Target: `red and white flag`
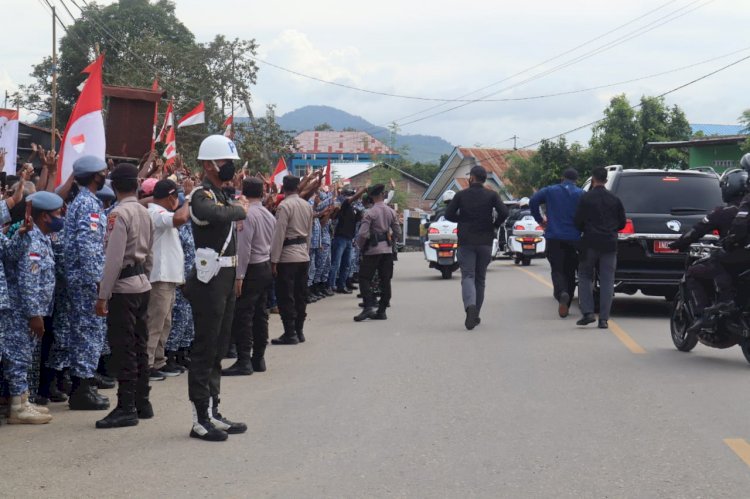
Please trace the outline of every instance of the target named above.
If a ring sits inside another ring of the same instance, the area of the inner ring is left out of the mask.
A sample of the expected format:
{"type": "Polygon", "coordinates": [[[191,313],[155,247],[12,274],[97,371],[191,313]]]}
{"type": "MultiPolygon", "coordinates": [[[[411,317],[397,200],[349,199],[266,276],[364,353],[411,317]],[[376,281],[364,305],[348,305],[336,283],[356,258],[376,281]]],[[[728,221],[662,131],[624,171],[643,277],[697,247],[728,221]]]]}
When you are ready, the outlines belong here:
{"type": "Polygon", "coordinates": [[[205,106],[202,100],[198,106],[197,106],[183,117],[178,123],[177,128],[196,125],[205,123],[205,106]]]}
{"type": "Polygon", "coordinates": [[[0,109],[0,156],[4,156],[5,162],[5,172],[10,175],[16,175],[16,167],[18,136],[19,115],[17,110],[5,109],[0,109]]]}
{"type": "Polygon", "coordinates": [[[159,143],[164,141],[167,133],[168,129],[174,126],[174,120],[173,103],[174,97],[169,102],[165,116],[165,120],[161,129],[157,137],[156,138],[155,142],[159,143]]]}
{"type": "Polygon", "coordinates": [[[278,162],[276,168],[273,173],[271,179],[276,185],[279,189],[283,183],[283,178],[289,174],[288,169],[283,157],[281,157],[278,162]]]}
{"type": "Polygon", "coordinates": [[[233,115],[230,115],[225,121],[223,125],[222,125],[225,129],[224,136],[229,137],[231,138],[233,134],[233,115]]]}
{"type": "Polygon", "coordinates": [[[71,114],[65,130],[59,155],[59,166],[56,181],[56,186],[64,183],[72,173],[74,162],[81,157],[90,155],[105,159],[106,142],[102,111],[102,70],[104,55],[104,53],[81,72],[89,75],[71,114]]]}
{"type": "Polygon", "coordinates": [[[176,147],[175,127],[170,127],[167,133],[166,138],[166,147],[164,151],[163,156],[166,160],[164,165],[169,165],[173,162],[177,154],[176,147]]]}
{"type": "Polygon", "coordinates": [[[332,184],[332,170],[330,158],[329,156],[325,173],[324,182],[325,187],[326,186],[331,186],[332,184]]]}

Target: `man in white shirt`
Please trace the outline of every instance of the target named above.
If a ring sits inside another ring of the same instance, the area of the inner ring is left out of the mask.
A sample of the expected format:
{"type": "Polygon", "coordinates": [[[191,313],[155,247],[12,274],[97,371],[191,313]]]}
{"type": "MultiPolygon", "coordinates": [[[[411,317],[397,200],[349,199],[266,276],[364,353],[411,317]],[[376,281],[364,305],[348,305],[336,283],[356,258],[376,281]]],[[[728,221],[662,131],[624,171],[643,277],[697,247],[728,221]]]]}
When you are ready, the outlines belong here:
{"type": "Polygon", "coordinates": [[[184,256],[177,228],[189,220],[189,203],[185,202],[178,211],[178,185],[169,179],[160,181],[154,186],[153,202],[148,204],[148,210],[153,222],[154,232],[152,251],[153,255],[153,265],[150,278],[152,288],[149,301],[147,322],[149,333],[148,349],[149,365],[151,369],[150,377],[152,381],[164,380],[166,376],[177,376],[183,372],[173,362],[168,365],[165,353],[165,345],[171,329],[172,310],[174,306],[176,287],[184,283],[184,256]]]}

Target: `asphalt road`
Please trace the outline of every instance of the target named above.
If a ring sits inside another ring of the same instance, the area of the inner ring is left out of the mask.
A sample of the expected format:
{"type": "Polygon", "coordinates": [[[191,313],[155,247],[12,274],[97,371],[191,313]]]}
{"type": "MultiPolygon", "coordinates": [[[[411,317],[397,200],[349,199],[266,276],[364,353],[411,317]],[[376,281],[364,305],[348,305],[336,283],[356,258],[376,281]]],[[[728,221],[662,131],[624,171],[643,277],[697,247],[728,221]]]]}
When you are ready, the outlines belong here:
{"type": "MultiPolygon", "coordinates": [[[[45,426],[0,426],[0,494],[4,497],[571,497],[748,497],[750,469],[740,457],[750,458],[750,403],[746,397],[750,368],[738,347],[719,352],[699,345],[691,354],[676,352],[669,339],[667,302],[656,298],[626,297],[616,299],[612,331],[575,327],[577,310],[565,321],[557,317],[545,262],[537,261],[522,270],[505,260],[492,263],[488,279],[488,295],[480,326],[471,333],[464,329],[458,277],[446,282],[416,254],[406,254],[397,265],[393,303],[387,322],[352,323],[357,307],[354,297],[333,297],[310,307],[305,345],[268,347],[268,373],[223,380],[222,409],[227,417],[248,422],[250,430],[223,443],[205,443],[188,438],[191,416],[185,376],[156,383],[152,393],[157,417],[130,429],[94,430],[94,421],[105,414],[72,412],[60,404],[51,407],[56,420],[45,426]]],[[[280,333],[278,317],[274,317],[273,334],[280,333]]]]}

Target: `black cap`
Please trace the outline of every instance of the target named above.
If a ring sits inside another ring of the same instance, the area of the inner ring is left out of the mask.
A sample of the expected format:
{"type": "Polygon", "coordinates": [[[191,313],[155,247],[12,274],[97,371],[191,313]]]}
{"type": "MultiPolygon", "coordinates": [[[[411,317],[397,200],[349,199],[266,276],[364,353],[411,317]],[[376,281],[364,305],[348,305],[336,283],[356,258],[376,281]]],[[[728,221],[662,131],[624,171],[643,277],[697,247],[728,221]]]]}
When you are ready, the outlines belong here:
{"type": "Polygon", "coordinates": [[[487,178],[487,171],[483,167],[479,165],[474,165],[470,171],[470,175],[474,177],[477,181],[481,182],[485,182],[487,178]]]}
{"type": "Polygon", "coordinates": [[[296,191],[300,183],[300,178],[292,175],[288,175],[283,178],[283,190],[291,192],[292,191],[296,191]]]}
{"type": "Polygon", "coordinates": [[[370,187],[369,186],[368,192],[368,196],[371,197],[376,197],[380,196],[384,193],[385,189],[385,188],[384,184],[377,184],[370,187]]]}
{"type": "Polygon", "coordinates": [[[178,195],[178,188],[177,184],[173,181],[168,179],[158,181],[154,187],[153,194],[153,199],[163,199],[173,195],[178,195]]]}
{"type": "Polygon", "coordinates": [[[579,177],[579,175],[576,169],[572,168],[567,168],[563,173],[563,178],[567,180],[573,181],[577,181],[579,177]]]}
{"type": "Polygon", "coordinates": [[[118,163],[110,174],[110,180],[134,180],[138,178],[138,169],[135,165],[128,163],[118,163]]]}

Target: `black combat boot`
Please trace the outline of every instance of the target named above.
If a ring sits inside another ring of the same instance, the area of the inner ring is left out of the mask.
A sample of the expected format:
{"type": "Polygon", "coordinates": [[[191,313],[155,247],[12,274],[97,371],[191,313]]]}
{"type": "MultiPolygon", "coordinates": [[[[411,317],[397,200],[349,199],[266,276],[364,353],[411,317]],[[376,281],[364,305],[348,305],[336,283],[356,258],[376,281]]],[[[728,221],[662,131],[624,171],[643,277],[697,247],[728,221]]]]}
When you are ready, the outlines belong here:
{"type": "Polygon", "coordinates": [[[95,392],[93,385],[95,379],[84,379],[77,377],[71,377],[72,382],[71,393],[68,403],[71,410],[105,410],[109,408],[109,402],[107,398],[101,396],[95,392]]]}
{"type": "Polygon", "coordinates": [[[304,317],[302,320],[298,319],[296,322],[295,326],[295,330],[298,340],[299,343],[304,343],[306,340],[304,333],[304,321],[305,323],[304,317]]]}
{"type": "Polygon", "coordinates": [[[266,365],[264,358],[266,348],[265,344],[261,346],[255,346],[252,351],[251,362],[252,367],[255,372],[264,372],[267,370],[266,365]]]}
{"type": "Polygon", "coordinates": [[[94,375],[95,386],[99,389],[112,389],[116,387],[116,383],[115,380],[98,372],[97,371],[94,375]]]}
{"type": "Polygon", "coordinates": [[[64,393],[64,384],[63,373],[60,371],[54,371],[53,382],[49,388],[49,400],[56,403],[65,402],[68,400],[68,396],[64,393]]]}
{"type": "Polygon", "coordinates": [[[284,323],[284,333],[277,339],[273,339],[272,342],[273,345],[297,345],[299,342],[293,323],[284,323]]]}
{"type": "Polygon", "coordinates": [[[178,375],[184,373],[185,369],[177,363],[176,358],[176,352],[170,351],[166,351],[165,354],[167,361],[165,366],[159,370],[167,374],[174,374],[178,375]]]}
{"type": "Polygon", "coordinates": [[[229,359],[233,359],[237,358],[237,351],[236,344],[232,343],[229,346],[228,350],[225,355],[224,358],[229,359]]]}
{"type": "Polygon", "coordinates": [[[248,376],[253,374],[253,367],[250,359],[239,358],[233,365],[226,369],[222,369],[221,374],[223,376],[248,376]]]}
{"type": "Polygon", "coordinates": [[[190,433],[190,437],[208,441],[225,441],[228,437],[228,432],[217,428],[212,422],[209,413],[210,399],[202,399],[204,400],[192,401],[193,411],[193,425],[190,433]]]}
{"type": "Polygon", "coordinates": [[[51,388],[54,384],[54,370],[46,367],[42,366],[40,370],[40,375],[38,388],[36,396],[34,398],[34,403],[37,405],[47,406],[50,401],[50,392],[51,388]]]}
{"type": "Polygon", "coordinates": [[[386,310],[386,306],[384,306],[380,305],[377,310],[375,314],[372,318],[372,319],[377,320],[387,320],[386,310]]]}
{"type": "Polygon", "coordinates": [[[372,307],[365,307],[362,312],[358,315],[354,317],[354,322],[361,322],[370,319],[375,319],[376,314],[377,314],[376,310],[372,307]]]}
{"type": "Polygon", "coordinates": [[[225,418],[219,413],[218,408],[220,400],[217,396],[212,397],[211,412],[211,421],[216,428],[224,431],[228,434],[239,434],[247,432],[247,427],[245,423],[237,422],[233,422],[225,418]]]}
{"type": "Polygon", "coordinates": [[[124,427],[134,426],[138,424],[138,416],[135,404],[135,398],[136,382],[132,381],[122,381],[118,383],[118,402],[116,408],[104,418],[96,422],[96,428],[102,429],[124,427]]]}
{"type": "Polygon", "coordinates": [[[136,384],[135,399],[135,405],[137,413],[138,419],[150,419],[154,417],[154,413],[152,405],[149,398],[151,388],[149,385],[148,371],[145,375],[140,376],[136,384]]]}
{"type": "Polygon", "coordinates": [[[191,360],[189,354],[189,347],[182,347],[177,352],[177,360],[178,364],[182,366],[185,370],[189,370],[191,360]]]}

